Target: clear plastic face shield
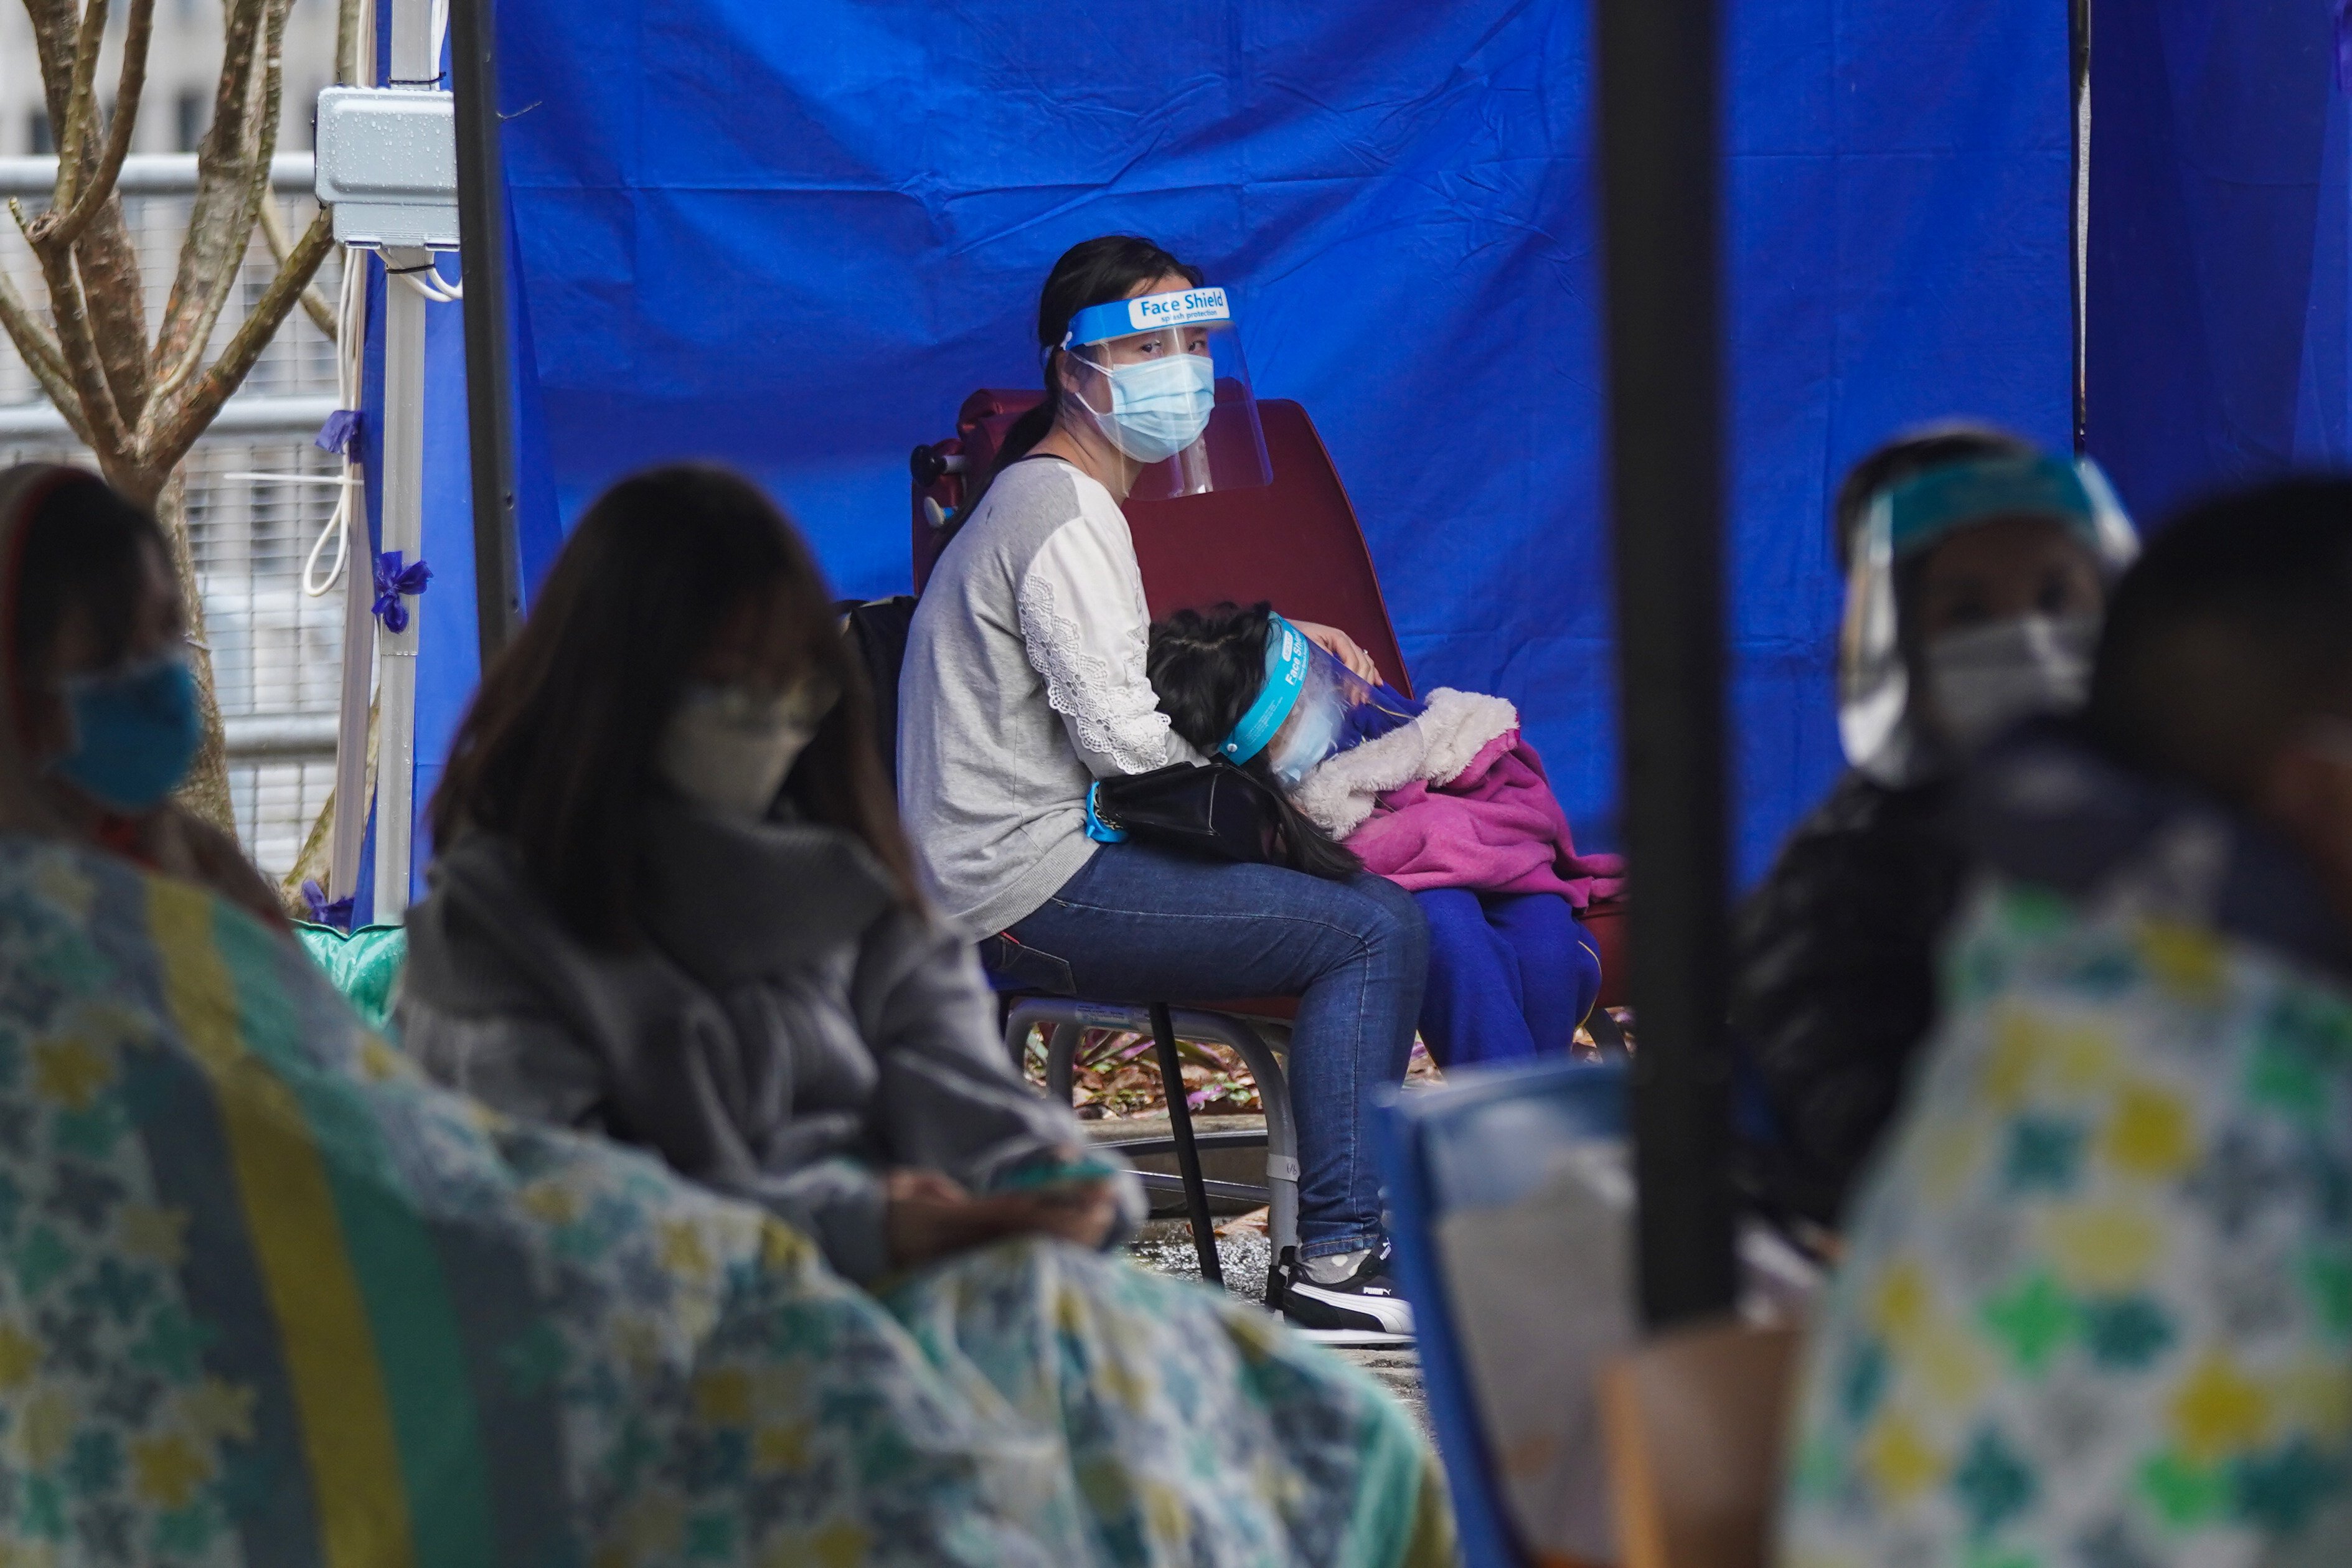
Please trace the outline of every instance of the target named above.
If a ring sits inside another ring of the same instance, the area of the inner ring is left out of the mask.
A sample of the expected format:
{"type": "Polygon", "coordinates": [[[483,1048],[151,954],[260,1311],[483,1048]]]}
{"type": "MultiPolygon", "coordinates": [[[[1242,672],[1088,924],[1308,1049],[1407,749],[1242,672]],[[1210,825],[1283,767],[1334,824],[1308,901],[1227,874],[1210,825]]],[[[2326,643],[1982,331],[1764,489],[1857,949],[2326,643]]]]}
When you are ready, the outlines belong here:
{"type": "Polygon", "coordinates": [[[1255,699],[1218,749],[1221,756],[1239,766],[1264,751],[1276,779],[1286,789],[1295,788],[1309,770],[1332,756],[1398,728],[1423,713],[1423,706],[1389,688],[1363,681],[1279,615],[1269,618],[1265,681],[1255,699]]]}
{"type": "Polygon", "coordinates": [[[1201,287],[1108,302],[1077,312],[1065,339],[1065,394],[1118,451],[1143,465],[1129,493],[1132,499],[1157,499],[1268,485],[1270,469],[1254,394],[1223,288],[1201,287]]]}
{"type": "Polygon", "coordinates": [[[1851,765],[1881,784],[1898,788],[1925,781],[1947,770],[1995,732],[2033,712],[2063,711],[2080,704],[2086,692],[2105,591],[2138,553],[2135,529],[2095,463],[2037,456],[1975,459],[1937,465],[1874,496],[1852,550],[1839,651],[1839,724],[1843,750],[1851,765]],[[1932,549],[1972,530],[2017,521],[2038,525],[2042,548],[2095,570],[2102,592],[2053,612],[2031,602],[1987,615],[1980,624],[1926,638],[1923,627],[1906,636],[1901,578],[1932,549]]]}

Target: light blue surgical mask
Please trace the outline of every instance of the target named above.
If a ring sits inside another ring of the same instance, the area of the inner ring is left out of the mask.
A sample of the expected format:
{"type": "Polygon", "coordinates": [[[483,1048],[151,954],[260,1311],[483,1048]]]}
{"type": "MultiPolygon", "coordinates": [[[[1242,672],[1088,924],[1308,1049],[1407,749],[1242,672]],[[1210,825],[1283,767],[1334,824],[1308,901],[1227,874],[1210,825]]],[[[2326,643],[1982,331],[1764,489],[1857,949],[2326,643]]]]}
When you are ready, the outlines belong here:
{"type": "Polygon", "coordinates": [[[123,812],[142,812],[161,803],[185,778],[203,738],[194,677],[184,659],[175,654],[142,661],[113,671],[65,677],[58,683],[73,727],[71,749],[49,762],[47,769],[103,805],[123,812]]]}
{"type": "Polygon", "coordinates": [[[1139,463],[1152,464],[1166,460],[1197,442],[1207,427],[1214,404],[1214,371],[1211,359],[1202,354],[1179,353],[1121,365],[1096,366],[1111,384],[1111,408],[1106,413],[1079,398],[1106,436],[1124,455],[1139,463]]]}

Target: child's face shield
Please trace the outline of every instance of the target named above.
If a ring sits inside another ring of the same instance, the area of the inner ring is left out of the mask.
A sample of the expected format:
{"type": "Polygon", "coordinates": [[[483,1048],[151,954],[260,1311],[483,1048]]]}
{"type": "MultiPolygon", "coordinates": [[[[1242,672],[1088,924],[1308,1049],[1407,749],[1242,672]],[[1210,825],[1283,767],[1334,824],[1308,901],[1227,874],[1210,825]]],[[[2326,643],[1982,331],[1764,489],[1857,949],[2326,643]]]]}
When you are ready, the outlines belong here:
{"type": "Polygon", "coordinates": [[[1839,651],[1839,724],[1848,762],[1877,782],[1897,788],[1931,779],[1952,760],[1931,723],[1924,722],[1907,653],[1898,580],[1904,567],[1955,534],[2009,518],[2053,523],[2091,557],[2102,580],[2110,585],[2137,554],[2137,536],[2101,471],[2092,461],[2036,456],[1976,459],[1937,465],[1875,496],[1852,553],[1839,651]]]}
{"type": "Polygon", "coordinates": [[[1389,688],[1366,682],[1276,614],[1269,622],[1265,681],[1255,700],[1218,750],[1226,759],[1242,764],[1263,751],[1276,778],[1286,789],[1296,787],[1309,770],[1332,756],[1397,728],[1421,715],[1424,706],[1389,688]]]}
{"type": "Polygon", "coordinates": [[[1270,469],[1249,375],[1223,288],[1195,288],[1107,302],[1077,312],[1064,340],[1066,391],[1116,448],[1143,466],[1129,493],[1132,498],[1157,499],[1268,485],[1270,469]]]}

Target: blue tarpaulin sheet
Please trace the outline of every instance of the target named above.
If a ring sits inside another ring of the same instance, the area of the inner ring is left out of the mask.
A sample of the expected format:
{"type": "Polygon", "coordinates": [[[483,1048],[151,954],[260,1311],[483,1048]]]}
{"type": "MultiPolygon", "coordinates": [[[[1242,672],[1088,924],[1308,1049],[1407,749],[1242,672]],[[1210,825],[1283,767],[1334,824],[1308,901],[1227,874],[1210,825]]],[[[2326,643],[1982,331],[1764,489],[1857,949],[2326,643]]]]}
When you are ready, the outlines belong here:
{"type": "Polygon", "coordinates": [[[2141,0],[2100,10],[2095,36],[2087,371],[2088,444],[2145,520],[2210,492],[2300,467],[2344,465],[2352,454],[2352,352],[2347,238],[2352,236],[2352,179],[2342,78],[2347,7],[2338,0],[2141,0]]]}
{"type": "MultiPolygon", "coordinates": [[[[1517,703],[1580,835],[1606,845],[1617,817],[1612,627],[1601,483],[1603,411],[1587,7],[1566,0],[1290,5],[1181,0],[1144,10],[1062,0],[1008,5],[875,0],[507,0],[500,7],[504,135],[553,476],[565,515],[632,466],[691,455],[738,464],[773,487],[812,537],[841,592],[882,595],[908,583],[907,451],[950,433],[957,403],[978,385],[1037,385],[1034,301],[1053,258],[1076,240],[1115,229],[1150,234],[1230,288],[1260,394],[1298,399],[1316,420],[1361,516],[1416,684],[1498,692],[1517,703]]],[[[1824,504],[1844,464],[1901,424],[1959,413],[2063,443],[2070,407],[2066,7],[2042,0],[1740,0],[1728,8],[1727,257],[1738,870],[1747,880],[1838,768],[1830,672],[1839,586],[1828,559],[1824,504]]]]}

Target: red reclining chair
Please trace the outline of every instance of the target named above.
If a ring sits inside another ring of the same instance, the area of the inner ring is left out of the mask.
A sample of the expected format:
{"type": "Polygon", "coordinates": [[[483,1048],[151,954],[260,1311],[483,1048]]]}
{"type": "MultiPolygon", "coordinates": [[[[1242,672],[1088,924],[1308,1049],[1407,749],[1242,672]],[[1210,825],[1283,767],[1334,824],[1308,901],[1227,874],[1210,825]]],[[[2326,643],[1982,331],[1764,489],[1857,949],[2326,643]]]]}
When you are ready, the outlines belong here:
{"type": "MultiPolygon", "coordinates": [[[[1127,1155],[1175,1154],[1181,1175],[1145,1177],[1148,1186],[1183,1192],[1204,1277],[1220,1280],[1208,1196],[1267,1205],[1274,1258],[1297,1243],[1297,1140],[1281,1062],[1296,998],[1169,998],[1139,1004],[1015,993],[1006,1013],[1006,1045],[1020,1066],[1031,1030],[1046,1029],[1049,1089],[1067,1098],[1078,1040],[1087,1028],[1152,1034],[1171,1111],[1172,1138],[1110,1145],[1127,1155]],[[1266,1185],[1208,1182],[1201,1176],[1196,1149],[1205,1145],[1255,1146],[1257,1134],[1194,1138],[1175,1052],[1177,1039],[1224,1043],[1239,1054],[1256,1084],[1266,1119],[1266,1185]]],[[[1391,683],[1410,696],[1412,689],[1363,536],[1331,459],[1303,407],[1290,400],[1263,400],[1257,405],[1273,480],[1267,486],[1125,505],[1151,614],[1156,618],[1182,608],[1267,600],[1286,615],[1338,627],[1367,649],[1391,683]]],[[[944,541],[944,522],[963,505],[969,477],[987,471],[1011,423],[1040,400],[1039,392],[984,389],[970,395],[959,413],[955,438],[915,450],[911,559],[919,594],[944,541]]],[[[1596,926],[1608,975],[1612,933],[1596,926]]]]}

